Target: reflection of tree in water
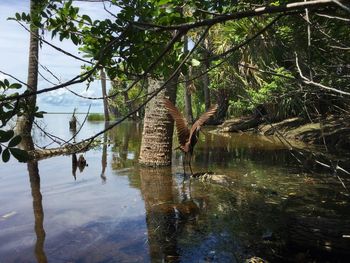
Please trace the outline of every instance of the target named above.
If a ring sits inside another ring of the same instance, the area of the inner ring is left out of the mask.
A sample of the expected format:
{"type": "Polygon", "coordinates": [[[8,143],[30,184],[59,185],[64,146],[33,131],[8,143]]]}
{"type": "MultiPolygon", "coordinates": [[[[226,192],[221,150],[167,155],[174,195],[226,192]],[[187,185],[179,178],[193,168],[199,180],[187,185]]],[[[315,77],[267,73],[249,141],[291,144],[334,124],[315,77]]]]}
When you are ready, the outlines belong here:
{"type": "Polygon", "coordinates": [[[140,147],[141,129],[141,124],[136,122],[126,122],[125,124],[118,126],[110,132],[110,137],[113,144],[112,149],[113,153],[112,162],[112,167],[115,169],[129,167],[137,163],[139,154],[140,147]]]}
{"type": "Polygon", "coordinates": [[[148,237],[150,252],[152,260],[159,261],[177,261],[180,257],[178,249],[178,239],[183,230],[190,225],[196,224],[198,214],[200,209],[194,201],[190,200],[183,200],[180,192],[182,188],[176,189],[176,185],[171,174],[171,168],[140,168],[141,192],[145,202],[146,214],[146,219],[148,231],[148,237]]]}
{"type": "MultiPolygon", "coordinates": [[[[103,142],[102,153],[101,164],[102,168],[100,178],[101,176],[102,182],[106,182],[105,170],[107,165],[107,142],[107,133],[109,132],[105,132],[103,136],[103,142]]],[[[106,121],[105,124],[105,130],[108,126],[108,124],[106,121]]]]}
{"type": "Polygon", "coordinates": [[[282,164],[284,165],[293,166],[297,165],[296,160],[291,155],[287,148],[277,140],[269,137],[249,135],[245,134],[230,134],[229,136],[213,134],[209,132],[204,132],[204,135],[200,137],[200,141],[197,146],[197,150],[194,154],[194,162],[200,163],[205,165],[212,163],[220,164],[220,168],[227,168],[236,165],[247,165],[251,164],[265,166],[274,166],[282,164]]]}
{"type": "Polygon", "coordinates": [[[35,231],[37,239],[35,246],[35,255],[38,263],[47,262],[46,254],[45,253],[44,248],[45,236],[45,232],[43,224],[44,220],[44,215],[42,203],[42,196],[40,190],[40,179],[38,167],[38,161],[29,161],[27,165],[30,181],[32,197],[33,197],[33,208],[35,223],[35,231]]]}

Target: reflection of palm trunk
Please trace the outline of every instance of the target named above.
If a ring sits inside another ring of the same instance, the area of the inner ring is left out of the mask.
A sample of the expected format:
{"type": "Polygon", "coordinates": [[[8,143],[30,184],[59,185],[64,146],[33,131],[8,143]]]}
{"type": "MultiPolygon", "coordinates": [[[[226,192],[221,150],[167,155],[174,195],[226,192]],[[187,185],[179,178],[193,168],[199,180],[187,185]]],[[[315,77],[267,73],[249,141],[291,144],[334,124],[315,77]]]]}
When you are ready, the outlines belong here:
{"type": "Polygon", "coordinates": [[[152,260],[157,261],[167,261],[175,260],[178,256],[177,252],[176,227],[174,211],[175,203],[173,191],[173,182],[170,168],[153,169],[149,168],[140,168],[141,188],[141,192],[145,202],[148,233],[150,252],[152,260]]]}
{"type": "Polygon", "coordinates": [[[33,207],[35,222],[35,231],[37,238],[35,248],[35,253],[38,263],[44,262],[48,262],[46,256],[44,249],[45,235],[45,231],[43,225],[44,219],[44,215],[42,203],[42,196],[40,190],[40,179],[38,167],[38,161],[29,161],[27,165],[30,181],[32,197],[33,197],[33,207]]]}

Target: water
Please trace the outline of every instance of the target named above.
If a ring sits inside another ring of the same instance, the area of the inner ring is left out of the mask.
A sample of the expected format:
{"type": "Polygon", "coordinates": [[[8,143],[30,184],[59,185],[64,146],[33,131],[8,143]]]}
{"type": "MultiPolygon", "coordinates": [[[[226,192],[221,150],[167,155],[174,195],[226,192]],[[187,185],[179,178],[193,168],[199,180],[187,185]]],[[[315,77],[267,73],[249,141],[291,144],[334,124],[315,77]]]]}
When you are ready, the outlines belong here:
{"type": "MultiPolygon", "coordinates": [[[[349,194],[342,186],[337,178],[326,173],[307,173],[280,143],[271,138],[234,134],[230,136],[217,135],[207,132],[201,135],[193,160],[194,173],[212,172],[224,179],[212,183],[198,179],[184,178],[180,152],[174,154],[172,167],[157,169],[138,167],[138,159],[142,125],[130,122],[121,124],[100,139],[108,144],[83,154],[89,165],[82,171],[72,172],[72,160],[70,156],[61,156],[27,164],[19,164],[13,160],[0,166],[0,262],[241,262],[254,256],[263,258],[273,262],[347,262],[350,230],[349,194]]],[[[68,115],[45,115],[46,130],[68,140],[71,135],[68,129],[68,115]]],[[[78,138],[84,138],[103,129],[104,124],[87,122],[78,138]]],[[[50,142],[38,129],[35,134],[37,144],[44,145],[50,142]]],[[[79,114],[78,119],[82,123],[84,116],[79,114]]],[[[349,178],[344,178],[344,182],[349,186],[349,178]]]]}

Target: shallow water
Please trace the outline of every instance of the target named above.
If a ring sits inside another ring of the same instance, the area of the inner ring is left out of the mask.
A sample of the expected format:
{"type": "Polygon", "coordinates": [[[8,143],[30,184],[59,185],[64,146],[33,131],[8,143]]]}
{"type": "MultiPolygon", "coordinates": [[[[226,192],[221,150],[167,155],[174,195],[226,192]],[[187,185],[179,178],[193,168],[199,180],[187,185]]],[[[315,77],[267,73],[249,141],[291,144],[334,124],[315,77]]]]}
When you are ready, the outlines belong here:
{"type": "MultiPolygon", "coordinates": [[[[191,179],[183,176],[182,155],[176,152],[173,157],[173,164],[171,168],[152,169],[139,167],[137,163],[142,125],[130,122],[121,124],[102,138],[108,145],[83,153],[88,165],[83,171],[72,172],[72,160],[70,156],[61,156],[27,164],[19,164],[13,160],[0,166],[0,262],[203,262],[242,262],[254,255],[275,262],[349,262],[344,257],[344,246],[350,247],[349,238],[341,238],[348,235],[350,214],[349,194],[342,186],[337,178],[327,173],[310,173],[303,169],[284,146],[272,138],[234,134],[230,136],[215,135],[206,131],[202,134],[193,158],[193,169],[195,173],[211,172],[217,175],[225,175],[224,182],[211,183],[198,179],[191,179]],[[329,228],[340,229],[335,237],[329,232],[329,228]]],[[[69,139],[71,135],[68,129],[68,115],[45,115],[46,131],[53,131],[61,137],[69,139]]],[[[83,138],[103,129],[104,124],[87,122],[78,138],[83,138]]],[[[35,136],[38,145],[46,145],[50,141],[37,129],[35,136]]],[[[345,184],[349,185],[349,178],[343,178],[345,184]]],[[[79,121],[83,121],[84,115],[78,115],[79,121]]]]}

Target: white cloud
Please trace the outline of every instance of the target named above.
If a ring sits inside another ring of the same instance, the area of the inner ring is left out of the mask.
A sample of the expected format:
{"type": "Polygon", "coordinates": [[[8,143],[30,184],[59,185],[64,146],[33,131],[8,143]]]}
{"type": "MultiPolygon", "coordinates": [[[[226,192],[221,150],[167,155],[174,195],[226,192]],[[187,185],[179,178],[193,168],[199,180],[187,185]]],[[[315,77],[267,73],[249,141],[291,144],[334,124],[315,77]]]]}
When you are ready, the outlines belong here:
{"type": "MultiPolygon", "coordinates": [[[[29,44],[29,34],[14,21],[8,21],[7,18],[14,16],[16,12],[29,12],[29,0],[0,0],[0,54],[1,58],[0,63],[0,70],[11,74],[26,82],[29,44]]],[[[40,63],[48,68],[63,82],[71,79],[81,73],[81,62],[74,59],[63,54],[44,44],[39,54],[40,63]]],[[[38,103],[40,108],[49,109],[54,107],[55,111],[67,111],[67,108],[78,106],[95,105],[98,109],[103,103],[98,100],[86,100],[77,97],[64,89],[60,89],[53,92],[42,94],[38,97],[38,103]]],[[[79,6],[82,13],[89,15],[93,19],[103,19],[111,16],[104,11],[102,3],[74,2],[74,5],[79,6]]],[[[79,84],[68,87],[84,96],[93,97],[97,97],[101,96],[99,81],[94,82],[87,91],[85,84],[79,84]]],[[[65,40],[61,42],[57,39],[53,39],[52,43],[73,54],[80,56],[77,47],[73,45],[70,41],[65,40]]],[[[39,89],[47,88],[53,86],[47,82],[43,78],[39,77],[39,89]]],[[[51,81],[56,82],[58,81],[42,68],[41,73],[51,81]]],[[[51,42],[51,35],[46,33],[45,38],[51,42]]],[[[4,78],[3,73],[0,78],[4,78]]]]}

